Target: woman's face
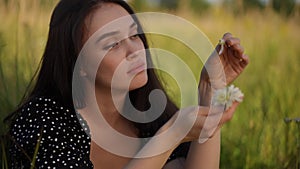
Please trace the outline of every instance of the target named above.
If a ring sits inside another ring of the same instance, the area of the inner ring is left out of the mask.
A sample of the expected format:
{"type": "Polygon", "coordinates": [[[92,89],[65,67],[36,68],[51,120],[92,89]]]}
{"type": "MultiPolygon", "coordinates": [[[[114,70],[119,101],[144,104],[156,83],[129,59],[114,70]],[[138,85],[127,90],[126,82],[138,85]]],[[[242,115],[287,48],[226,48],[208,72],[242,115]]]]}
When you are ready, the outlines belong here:
{"type": "MultiPolygon", "coordinates": [[[[105,57],[100,58],[96,56],[97,59],[102,59],[98,68],[95,81],[95,88],[102,89],[133,90],[141,87],[146,84],[148,79],[146,70],[147,66],[145,49],[142,41],[138,35],[138,29],[137,25],[126,10],[122,7],[116,4],[110,3],[104,3],[92,13],[92,14],[85,19],[85,25],[87,26],[86,39],[90,38],[93,35],[96,44],[95,49],[96,53],[105,57]]],[[[89,59],[90,65],[97,62],[92,60],[96,58],[89,59]]]]}

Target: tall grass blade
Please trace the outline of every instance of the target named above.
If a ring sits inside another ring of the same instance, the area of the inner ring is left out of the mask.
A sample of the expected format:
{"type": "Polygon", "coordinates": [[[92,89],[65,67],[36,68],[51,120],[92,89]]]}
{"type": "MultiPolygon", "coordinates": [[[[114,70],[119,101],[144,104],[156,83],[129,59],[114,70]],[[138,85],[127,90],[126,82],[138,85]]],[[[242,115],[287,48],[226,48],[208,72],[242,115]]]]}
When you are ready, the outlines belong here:
{"type": "Polygon", "coordinates": [[[35,167],[36,158],[37,156],[40,145],[40,143],[41,141],[43,128],[41,128],[40,136],[39,136],[35,149],[32,160],[31,164],[31,168],[29,169],[34,169],[35,167]]]}

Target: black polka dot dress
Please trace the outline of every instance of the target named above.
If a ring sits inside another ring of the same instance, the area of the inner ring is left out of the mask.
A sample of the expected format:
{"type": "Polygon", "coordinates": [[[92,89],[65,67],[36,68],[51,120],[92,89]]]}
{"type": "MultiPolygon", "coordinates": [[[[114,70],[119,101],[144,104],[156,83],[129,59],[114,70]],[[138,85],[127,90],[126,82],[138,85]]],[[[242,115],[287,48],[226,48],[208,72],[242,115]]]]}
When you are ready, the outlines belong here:
{"type": "Polygon", "coordinates": [[[10,131],[13,142],[10,149],[11,161],[11,168],[18,169],[23,169],[21,168],[29,169],[35,160],[35,168],[48,169],[76,168],[89,169],[93,167],[89,157],[90,155],[90,145],[91,139],[87,134],[89,131],[88,127],[83,128],[82,126],[87,126],[85,122],[80,115],[75,113],[74,109],[68,109],[58,104],[55,100],[42,97],[34,99],[23,107],[20,114],[15,120],[10,131]]]}
{"type": "MultiPolygon", "coordinates": [[[[35,168],[42,169],[68,169],[72,168],[81,169],[90,169],[94,167],[90,159],[90,146],[91,140],[88,134],[89,130],[87,124],[78,113],[75,112],[73,108],[68,109],[62,106],[53,99],[42,97],[37,97],[23,106],[20,113],[15,120],[10,131],[10,134],[13,141],[10,151],[11,161],[11,169],[29,169],[34,164],[35,168]]],[[[168,162],[180,157],[186,157],[189,147],[189,143],[184,143],[177,147],[169,158],[168,162]]]]}

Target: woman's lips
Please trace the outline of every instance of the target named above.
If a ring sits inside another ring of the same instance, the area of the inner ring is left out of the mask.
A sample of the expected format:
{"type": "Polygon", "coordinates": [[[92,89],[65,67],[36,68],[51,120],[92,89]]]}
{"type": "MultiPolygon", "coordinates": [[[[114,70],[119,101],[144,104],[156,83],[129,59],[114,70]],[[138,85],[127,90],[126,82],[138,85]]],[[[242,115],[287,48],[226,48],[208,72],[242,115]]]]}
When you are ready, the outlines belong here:
{"type": "Polygon", "coordinates": [[[140,63],[142,64],[137,64],[139,65],[135,66],[132,68],[126,73],[130,74],[134,74],[132,75],[137,74],[145,70],[146,68],[146,64],[144,63],[140,63]]]}

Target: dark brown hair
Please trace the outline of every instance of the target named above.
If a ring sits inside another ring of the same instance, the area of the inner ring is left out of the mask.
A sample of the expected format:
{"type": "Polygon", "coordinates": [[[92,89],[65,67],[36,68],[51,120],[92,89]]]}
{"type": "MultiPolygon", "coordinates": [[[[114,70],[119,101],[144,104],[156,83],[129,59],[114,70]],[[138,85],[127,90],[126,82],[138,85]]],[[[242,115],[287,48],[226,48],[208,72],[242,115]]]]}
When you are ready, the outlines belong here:
{"type": "MultiPolygon", "coordinates": [[[[40,64],[40,68],[34,76],[29,86],[32,86],[32,89],[28,88],[18,109],[6,118],[11,120],[20,110],[24,104],[28,102],[33,98],[40,96],[48,96],[53,97],[64,105],[70,107],[74,107],[72,96],[72,78],[75,64],[80,51],[83,45],[84,24],[84,20],[100,3],[114,3],[123,7],[129,14],[134,14],[134,12],[130,6],[123,0],[61,0],[55,8],[51,18],[48,38],[44,53],[40,64]]],[[[144,111],[149,109],[150,105],[148,97],[150,93],[153,89],[160,89],[164,91],[153,69],[147,69],[148,78],[148,82],[142,87],[129,92],[130,99],[131,103],[139,110],[144,111]]],[[[147,137],[153,135],[178,109],[167,97],[167,104],[165,109],[161,116],[152,122],[146,123],[135,123],[136,127],[139,129],[141,137],[147,137]]],[[[145,49],[149,48],[146,37],[138,20],[134,15],[132,15],[140,30],[137,32],[143,32],[139,35],[144,45],[145,49]]],[[[147,57],[147,65],[153,65],[150,55],[150,52],[146,49],[147,57]]]]}

